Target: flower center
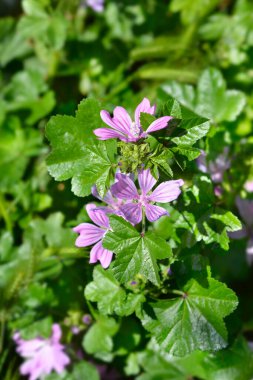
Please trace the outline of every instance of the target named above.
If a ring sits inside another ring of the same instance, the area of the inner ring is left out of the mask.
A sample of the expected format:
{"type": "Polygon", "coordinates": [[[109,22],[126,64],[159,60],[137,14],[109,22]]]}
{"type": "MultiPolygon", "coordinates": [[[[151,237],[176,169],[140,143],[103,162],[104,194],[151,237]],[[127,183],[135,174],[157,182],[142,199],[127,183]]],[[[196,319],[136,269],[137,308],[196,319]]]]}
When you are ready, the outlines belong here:
{"type": "Polygon", "coordinates": [[[133,136],[138,137],[140,133],[140,130],[138,126],[137,126],[135,122],[132,122],[130,128],[130,132],[133,136]]]}

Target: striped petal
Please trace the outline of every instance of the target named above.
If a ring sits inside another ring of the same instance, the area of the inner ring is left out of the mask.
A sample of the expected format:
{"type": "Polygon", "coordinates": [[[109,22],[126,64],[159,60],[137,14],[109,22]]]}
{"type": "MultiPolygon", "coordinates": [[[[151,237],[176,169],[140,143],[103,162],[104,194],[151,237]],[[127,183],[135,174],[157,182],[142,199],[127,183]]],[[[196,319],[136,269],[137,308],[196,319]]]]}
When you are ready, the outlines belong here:
{"type": "Polygon", "coordinates": [[[176,199],[177,199],[181,192],[180,188],[184,183],[185,182],[181,179],[177,180],[167,181],[159,185],[148,198],[151,201],[165,203],[172,201],[176,199]]]}
{"type": "Polygon", "coordinates": [[[142,205],[139,203],[126,203],[126,204],[121,206],[121,209],[124,215],[124,218],[128,221],[134,225],[135,225],[141,222],[142,218],[142,205]]]}
{"type": "Polygon", "coordinates": [[[155,205],[149,204],[148,203],[145,207],[145,211],[147,219],[151,222],[153,222],[160,218],[161,217],[165,215],[167,215],[168,217],[169,213],[163,208],[155,205]]]}
{"type": "Polygon", "coordinates": [[[88,204],[86,207],[87,212],[91,220],[100,227],[109,228],[109,220],[105,212],[97,207],[96,205],[91,203],[92,204],[88,204]]]}
{"type": "Polygon", "coordinates": [[[136,187],[134,183],[131,179],[131,178],[125,175],[121,174],[117,174],[117,178],[118,182],[117,182],[111,186],[111,191],[113,195],[114,196],[120,199],[126,199],[130,200],[139,198],[139,195],[136,187]]]}
{"type": "Polygon", "coordinates": [[[114,138],[118,138],[121,140],[126,142],[127,140],[125,136],[120,132],[109,128],[97,128],[99,129],[95,129],[93,132],[99,139],[100,140],[106,140],[114,138]]]}
{"type": "Polygon", "coordinates": [[[166,128],[168,123],[172,118],[171,116],[165,116],[160,118],[159,118],[151,123],[147,130],[146,129],[146,133],[150,133],[166,128]]]}
{"type": "Polygon", "coordinates": [[[148,170],[143,170],[139,172],[138,177],[138,181],[143,194],[146,195],[153,187],[156,183],[157,182],[155,178],[152,175],[149,168],[148,170]]]}
{"type": "Polygon", "coordinates": [[[105,232],[104,230],[99,227],[96,226],[89,223],[82,223],[74,228],[73,227],[73,231],[78,233],[80,234],[76,240],[75,245],[78,247],[85,247],[93,244],[99,241],[103,236],[105,232]]]}

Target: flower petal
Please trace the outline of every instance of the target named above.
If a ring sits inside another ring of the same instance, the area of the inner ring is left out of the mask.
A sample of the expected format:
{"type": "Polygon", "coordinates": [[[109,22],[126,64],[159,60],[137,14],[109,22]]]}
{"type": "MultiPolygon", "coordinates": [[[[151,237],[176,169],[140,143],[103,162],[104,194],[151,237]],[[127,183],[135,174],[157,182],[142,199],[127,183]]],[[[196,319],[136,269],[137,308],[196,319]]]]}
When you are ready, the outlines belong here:
{"type": "Polygon", "coordinates": [[[99,128],[94,130],[93,129],[93,133],[101,140],[105,140],[114,138],[118,138],[121,140],[126,142],[127,140],[125,136],[120,132],[115,130],[113,130],[109,128],[99,128]]]}
{"type": "Polygon", "coordinates": [[[152,175],[149,168],[148,170],[143,170],[139,172],[138,177],[138,181],[143,194],[146,195],[153,187],[156,183],[157,182],[155,178],[152,175]]]}
{"type": "Polygon", "coordinates": [[[249,239],[249,240],[247,244],[246,253],[247,256],[246,256],[248,264],[251,265],[253,261],[253,238],[249,239]]]}
{"type": "Polygon", "coordinates": [[[87,212],[91,220],[100,227],[109,228],[109,220],[105,212],[94,204],[91,203],[86,206],[86,208],[87,212]]]}
{"type": "Polygon", "coordinates": [[[139,203],[126,203],[126,204],[121,206],[121,209],[124,215],[124,218],[128,221],[134,225],[135,225],[141,222],[142,218],[142,205],[139,203]]]}
{"type": "Polygon", "coordinates": [[[173,180],[164,182],[158,186],[148,198],[150,200],[156,202],[166,203],[174,200],[177,199],[181,192],[180,188],[184,183],[185,182],[181,179],[177,180],[173,180]]]}
{"type": "Polygon", "coordinates": [[[240,214],[242,218],[249,227],[253,226],[253,202],[252,200],[244,199],[237,197],[236,200],[236,204],[238,208],[240,214]]]}
{"type": "Polygon", "coordinates": [[[129,176],[122,174],[117,174],[117,176],[118,182],[117,182],[111,186],[111,191],[113,195],[114,196],[121,199],[126,199],[130,200],[139,198],[139,195],[136,187],[134,183],[129,176]]]}
{"type": "Polygon", "coordinates": [[[116,128],[127,135],[130,133],[130,129],[132,122],[131,118],[128,113],[123,107],[117,106],[114,110],[113,114],[114,114],[113,120],[114,124],[118,127],[116,128]]]}
{"type": "Polygon", "coordinates": [[[51,341],[54,343],[58,343],[60,341],[62,334],[61,328],[59,324],[55,323],[54,323],[52,327],[52,332],[51,341]]]}
{"type": "Polygon", "coordinates": [[[171,116],[163,116],[165,117],[161,117],[156,120],[152,122],[146,131],[146,133],[150,133],[166,128],[168,123],[172,118],[171,116]]]}
{"type": "Polygon", "coordinates": [[[153,115],[154,114],[156,109],[155,105],[152,107],[151,108],[150,101],[146,98],[144,98],[140,104],[137,107],[135,111],[135,124],[140,128],[141,128],[140,121],[140,114],[141,112],[146,113],[153,115]]]}
{"type": "Polygon", "coordinates": [[[109,266],[112,259],[113,253],[110,251],[109,251],[102,246],[102,242],[100,241],[93,247],[90,253],[90,263],[95,263],[99,260],[104,268],[106,268],[109,266]]]}
{"type": "Polygon", "coordinates": [[[164,208],[154,205],[150,204],[146,204],[145,209],[146,216],[149,221],[152,222],[156,221],[158,219],[162,216],[167,215],[168,217],[169,213],[164,208]]]}
{"type": "Polygon", "coordinates": [[[78,247],[85,247],[93,244],[100,240],[103,236],[105,232],[104,230],[99,227],[96,226],[89,223],[82,223],[72,229],[75,232],[80,233],[80,235],[76,240],[75,245],[78,247]]]}

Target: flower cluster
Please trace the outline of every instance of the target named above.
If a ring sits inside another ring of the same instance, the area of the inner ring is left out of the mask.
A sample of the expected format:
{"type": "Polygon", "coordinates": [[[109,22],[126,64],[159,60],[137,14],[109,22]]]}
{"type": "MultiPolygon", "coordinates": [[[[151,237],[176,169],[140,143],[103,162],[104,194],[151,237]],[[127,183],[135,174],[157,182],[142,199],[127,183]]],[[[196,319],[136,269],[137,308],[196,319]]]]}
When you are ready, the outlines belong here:
{"type": "MultiPolygon", "coordinates": [[[[85,223],[81,223],[72,230],[80,235],[76,240],[76,247],[82,247],[93,246],[90,252],[90,263],[100,262],[103,267],[107,268],[110,264],[113,256],[113,252],[109,251],[102,246],[102,239],[110,228],[108,214],[115,214],[122,217],[133,225],[137,225],[146,217],[149,222],[153,222],[165,215],[169,215],[166,209],[154,203],[166,203],[177,199],[181,192],[180,188],[184,183],[182,179],[166,181],[155,187],[157,181],[151,173],[150,169],[143,169],[138,171],[137,176],[139,188],[136,187],[134,173],[129,174],[117,173],[115,178],[115,182],[102,200],[98,193],[96,187],[93,187],[92,192],[93,196],[106,203],[106,206],[98,206],[94,204],[87,204],[86,209],[89,217],[96,224],[85,223]]],[[[101,128],[94,130],[95,135],[102,140],[117,138],[125,143],[136,143],[141,139],[147,138],[148,134],[165,128],[172,117],[166,116],[157,119],[152,122],[145,132],[141,126],[140,115],[142,113],[154,114],[156,107],[151,105],[148,99],[144,98],[142,102],[138,105],[135,111],[135,120],[133,123],[126,110],[122,107],[115,107],[112,118],[107,111],[101,111],[101,119],[111,128],[101,128]]]]}
{"type": "Polygon", "coordinates": [[[57,324],[52,325],[52,334],[50,338],[46,339],[39,337],[29,340],[25,340],[21,338],[19,332],[15,333],[13,338],[17,346],[17,351],[22,357],[26,359],[24,363],[20,366],[20,373],[23,375],[29,375],[29,380],[35,380],[45,376],[49,374],[55,370],[59,374],[63,372],[65,367],[70,363],[70,359],[64,352],[64,346],[60,342],[61,336],[62,334],[60,326],[57,324]]]}

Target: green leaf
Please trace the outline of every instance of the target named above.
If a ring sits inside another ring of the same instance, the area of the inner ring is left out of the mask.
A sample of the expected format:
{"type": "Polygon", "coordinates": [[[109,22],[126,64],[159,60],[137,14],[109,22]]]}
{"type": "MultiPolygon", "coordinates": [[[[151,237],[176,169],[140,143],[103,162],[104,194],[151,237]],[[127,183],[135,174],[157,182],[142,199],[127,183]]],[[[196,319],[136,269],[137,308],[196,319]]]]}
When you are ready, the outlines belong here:
{"type": "Polygon", "coordinates": [[[156,285],[158,285],[160,281],[157,259],[170,259],[172,255],[170,246],[163,239],[156,236],[152,233],[148,232],[143,236],[129,223],[122,218],[114,215],[110,216],[110,225],[113,231],[109,231],[105,236],[103,243],[104,247],[116,253],[117,254],[112,269],[116,279],[124,283],[132,280],[137,274],[141,274],[156,285]]]}
{"type": "Polygon", "coordinates": [[[222,209],[218,209],[219,213],[215,213],[211,215],[211,218],[217,220],[221,221],[226,227],[226,229],[228,232],[237,231],[241,229],[242,227],[242,225],[240,221],[232,212],[223,210],[222,209]]]}
{"type": "Polygon", "coordinates": [[[176,127],[175,132],[180,129],[180,134],[183,130],[183,135],[179,137],[173,137],[171,140],[176,144],[180,146],[186,147],[194,145],[198,140],[202,138],[208,133],[210,126],[208,119],[206,117],[202,117],[182,105],[170,95],[165,96],[161,91],[160,95],[162,98],[162,100],[167,100],[165,104],[162,105],[161,110],[162,115],[170,115],[174,117],[177,123],[176,127]]]}
{"type": "Polygon", "coordinates": [[[210,350],[215,351],[219,350],[227,346],[227,331],[223,319],[234,311],[238,303],[237,298],[233,291],[227,288],[225,284],[221,283],[214,279],[208,277],[208,286],[204,288],[193,279],[188,282],[182,289],[182,296],[172,299],[160,301],[152,305],[155,318],[144,313],[144,317],[142,321],[144,327],[154,335],[157,342],[162,349],[171,354],[177,356],[183,356],[197,349],[204,351],[210,350]]]}
{"type": "Polygon", "coordinates": [[[187,157],[188,160],[190,161],[194,160],[200,155],[201,151],[197,148],[191,147],[193,146],[183,145],[178,145],[178,146],[171,149],[172,151],[187,157]]]}
{"type": "Polygon", "coordinates": [[[151,170],[157,168],[162,171],[168,176],[172,178],[173,177],[173,173],[169,163],[173,156],[173,155],[169,149],[167,149],[160,144],[159,145],[155,152],[149,157],[149,161],[148,162],[147,167],[151,167],[151,170]]]}
{"type": "Polygon", "coordinates": [[[198,19],[202,19],[204,17],[209,13],[219,4],[219,0],[206,0],[204,4],[202,0],[195,0],[193,4],[190,0],[173,0],[170,5],[170,9],[172,12],[176,12],[180,11],[181,13],[181,18],[183,23],[187,25],[189,25],[192,23],[197,23],[198,19]]]}
{"type": "Polygon", "coordinates": [[[100,378],[99,374],[96,368],[90,363],[83,360],[82,361],[76,364],[75,365],[73,370],[72,373],[67,375],[66,380],[78,380],[83,379],[83,380],[87,379],[92,380],[99,380],[100,378]]]}
{"type": "Polygon", "coordinates": [[[80,103],[75,117],[69,116],[56,116],[51,118],[47,126],[46,133],[52,145],[52,152],[47,159],[47,163],[49,172],[55,179],[60,181],[72,178],[72,191],[79,196],[85,196],[91,194],[91,187],[96,184],[100,195],[104,196],[106,190],[114,176],[116,164],[114,156],[116,152],[116,143],[112,141],[99,142],[93,133],[93,130],[101,125],[100,110],[99,104],[93,99],[86,99],[80,103]]]}
{"type": "Polygon", "coordinates": [[[43,319],[38,321],[37,321],[30,325],[20,330],[21,336],[23,339],[28,340],[36,338],[40,336],[45,338],[49,338],[51,336],[52,332],[52,319],[51,317],[47,317],[43,319]]]}
{"type": "Polygon", "coordinates": [[[113,276],[112,272],[109,270],[105,270],[100,267],[95,267],[93,274],[93,282],[89,283],[86,287],[85,292],[85,297],[90,301],[98,303],[98,308],[101,313],[106,315],[109,314],[109,315],[114,313],[120,316],[127,316],[135,312],[140,307],[141,303],[145,301],[145,297],[141,294],[133,293],[128,293],[122,288],[117,280],[113,276]]]}
{"type": "Polygon", "coordinates": [[[141,112],[140,115],[140,123],[143,130],[146,131],[152,122],[156,120],[156,118],[154,116],[147,113],[141,112]]]}
{"type": "Polygon", "coordinates": [[[99,311],[103,314],[113,314],[114,311],[121,308],[123,304],[126,297],[126,292],[120,286],[117,280],[115,280],[112,274],[109,270],[105,271],[102,267],[95,267],[93,274],[93,282],[89,283],[86,287],[85,292],[85,297],[89,300],[98,303],[98,307],[99,311]]]}
{"type": "MultiPolygon", "coordinates": [[[[245,95],[241,91],[235,90],[226,90],[226,83],[220,71],[214,68],[207,68],[200,76],[196,90],[194,90],[193,86],[182,84],[172,81],[163,85],[159,91],[159,96],[162,100],[166,101],[166,94],[172,96],[185,106],[197,113],[217,123],[224,121],[234,121],[242,111],[246,103],[245,95]]],[[[175,103],[173,109],[175,110],[176,106],[175,103]]]]}
{"type": "Polygon", "coordinates": [[[241,112],[245,105],[246,99],[243,93],[239,91],[235,90],[226,90],[226,83],[221,74],[217,69],[213,68],[209,68],[203,72],[198,83],[197,92],[197,96],[196,100],[197,104],[197,109],[200,114],[213,120],[217,122],[226,121],[234,121],[241,112]]]}
{"type": "Polygon", "coordinates": [[[99,316],[95,324],[93,324],[84,337],[82,344],[85,351],[89,354],[94,354],[95,357],[102,358],[106,361],[110,361],[112,357],[111,353],[113,349],[113,341],[112,337],[115,335],[118,330],[118,325],[113,318],[108,318],[103,316],[99,316]]]}

